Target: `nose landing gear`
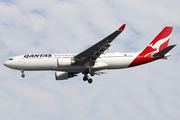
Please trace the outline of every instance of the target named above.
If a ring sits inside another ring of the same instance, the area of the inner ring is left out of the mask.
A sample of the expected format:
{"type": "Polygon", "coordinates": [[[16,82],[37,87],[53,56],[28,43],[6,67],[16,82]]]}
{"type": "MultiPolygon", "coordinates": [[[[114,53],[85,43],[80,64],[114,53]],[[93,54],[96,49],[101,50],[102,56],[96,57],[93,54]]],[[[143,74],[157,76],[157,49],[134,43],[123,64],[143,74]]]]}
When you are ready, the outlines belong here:
{"type": "Polygon", "coordinates": [[[21,77],[24,78],[25,77],[24,70],[21,70],[21,74],[22,72],[21,77]]]}

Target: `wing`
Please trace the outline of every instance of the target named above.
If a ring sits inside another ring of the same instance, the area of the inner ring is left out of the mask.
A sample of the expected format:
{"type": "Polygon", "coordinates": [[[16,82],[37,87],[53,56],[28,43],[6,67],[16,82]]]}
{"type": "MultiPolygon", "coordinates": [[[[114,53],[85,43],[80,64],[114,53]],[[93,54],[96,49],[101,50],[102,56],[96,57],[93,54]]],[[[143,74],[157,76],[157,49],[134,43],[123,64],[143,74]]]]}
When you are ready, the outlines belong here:
{"type": "Polygon", "coordinates": [[[92,66],[94,65],[97,58],[106,50],[110,47],[110,46],[109,42],[110,43],[124,30],[125,26],[125,24],[123,24],[120,28],[105,38],[89,48],[75,56],[74,57],[74,61],[73,65],[79,65],[90,64],[88,65],[92,66]]]}

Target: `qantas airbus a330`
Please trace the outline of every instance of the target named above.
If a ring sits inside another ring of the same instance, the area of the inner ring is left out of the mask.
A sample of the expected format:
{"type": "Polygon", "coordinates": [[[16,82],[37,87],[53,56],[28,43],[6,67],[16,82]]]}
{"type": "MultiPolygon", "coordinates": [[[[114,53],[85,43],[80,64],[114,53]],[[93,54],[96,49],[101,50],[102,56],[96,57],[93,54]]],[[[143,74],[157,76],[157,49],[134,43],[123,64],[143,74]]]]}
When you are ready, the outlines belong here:
{"type": "Polygon", "coordinates": [[[163,59],[168,59],[166,58],[170,56],[170,53],[168,53],[175,45],[168,46],[168,42],[169,42],[173,27],[169,26],[165,27],[154,39],[144,50],[134,53],[103,53],[111,46],[110,44],[125,28],[125,24],[123,24],[120,28],[105,38],[89,48],[82,52],[78,54],[29,54],[17,56],[10,58],[8,61],[4,62],[4,65],[10,68],[18,70],[21,70],[22,74],[23,75],[20,76],[25,77],[24,71],[30,71],[49,70],[58,71],[55,74],[56,80],[63,80],[76,76],[80,73],[84,74],[83,80],[92,83],[92,79],[88,75],[94,76],[95,74],[99,75],[104,73],[99,71],[101,70],[108,69],[119,69],[131,67],[143,64],[154,61],[154,60],[163,59]]]}

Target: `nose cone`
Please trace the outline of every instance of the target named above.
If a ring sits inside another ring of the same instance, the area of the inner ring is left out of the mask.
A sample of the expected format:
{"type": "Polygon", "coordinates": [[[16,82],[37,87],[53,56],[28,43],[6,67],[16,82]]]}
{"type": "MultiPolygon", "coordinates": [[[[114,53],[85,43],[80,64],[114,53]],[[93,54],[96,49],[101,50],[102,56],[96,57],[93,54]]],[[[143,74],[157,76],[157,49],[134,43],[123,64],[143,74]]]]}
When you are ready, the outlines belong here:
{"type": "Polygon", "coordinates": [[[11,61],[7,61],[3,63],[3,65],[9,68],[12,68],[13,67],[13,63],[11,61]]]}
{"type": "Polygon", "coordinates": [[[8,67],[8,65],[7,61],[2,64],[7,67],[8,67]]]}

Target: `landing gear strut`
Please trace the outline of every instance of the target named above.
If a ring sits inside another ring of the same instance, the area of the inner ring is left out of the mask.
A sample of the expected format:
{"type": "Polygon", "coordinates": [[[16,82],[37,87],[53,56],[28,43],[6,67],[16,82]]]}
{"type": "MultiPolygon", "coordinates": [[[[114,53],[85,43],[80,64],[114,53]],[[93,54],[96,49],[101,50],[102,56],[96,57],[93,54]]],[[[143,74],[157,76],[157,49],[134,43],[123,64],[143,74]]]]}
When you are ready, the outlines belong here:
{"type": "Polygon", "coordinates": [[[24,70],[21,70],[21,74],[22,72],[21,77],[24,78],[25,77],[24,70]]]}

